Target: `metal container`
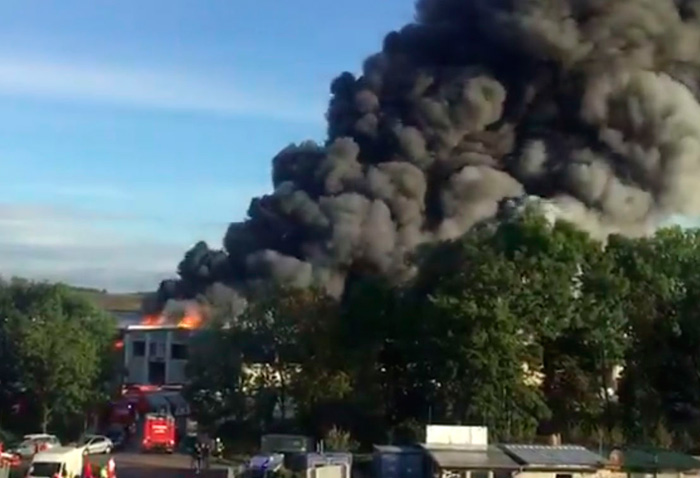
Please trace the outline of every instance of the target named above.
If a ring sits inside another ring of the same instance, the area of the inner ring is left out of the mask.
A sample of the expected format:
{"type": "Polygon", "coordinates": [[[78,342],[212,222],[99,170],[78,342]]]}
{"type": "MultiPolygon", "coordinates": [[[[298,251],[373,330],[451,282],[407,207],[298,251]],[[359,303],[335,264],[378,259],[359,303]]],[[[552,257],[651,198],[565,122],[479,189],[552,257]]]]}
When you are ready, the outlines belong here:
{"type": "Polygon", "coordinates": [[[268,476],[268,474],[278,470],[283,466],[284,456],[281,454],[260,454],[252,457],[249,462],[248,469],[251,477],[258,478],[262,478],[268,476]]]}
{"type": "Polygon", "coordinates": [[[261,453],[306,453],[313,452],[315,448],[314,445],[314,441],[309,437],[297,435],[264,435],[261,439],[261,453]]]}
{"type": "Polygon", "coordinates": [[[375,446],[373,456],[373,474],[375,478],[423,478],[425,474],[425,453],[419,448],[415,447],[383,446],[375,446]]]}

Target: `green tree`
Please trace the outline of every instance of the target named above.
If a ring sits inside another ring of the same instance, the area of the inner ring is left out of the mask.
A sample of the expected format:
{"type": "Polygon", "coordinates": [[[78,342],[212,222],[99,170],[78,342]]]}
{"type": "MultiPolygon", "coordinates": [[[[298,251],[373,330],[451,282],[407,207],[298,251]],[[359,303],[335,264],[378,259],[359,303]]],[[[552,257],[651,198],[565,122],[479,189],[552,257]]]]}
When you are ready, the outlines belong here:
{"type": "Polygon", "coordinates": [[[700,235],[699,231],[670,228],[658,232],[655,236],[641,239],[611,238],[608,251],[632,286],[624,306],[629,320],[628,335],[632,344],[625,358],[625,371],[621,384],[620,399],[626,431],[635,441],[656,442],[660,429],[669,430],[679,436],[689,433],[700,439],[697,428],[694,424],[700,416],[700,397],[697,392],[700,339],[697,323],[696,301],[698,297],[698,271],[700,267],[700,235]]]}
{"type": "Polygon", "coordinates": [[[3,357],[0,361],[0,429],[8,416],[13,415],[12,408],[16,402],[22,390],[20,371],[19,367],[20,363],[17,354],[17,349],[16,344],[11,333],[11,327],[14,321],[14,309],[10,292],[10,284],[0,278],[0,357],[3,357]]]}
{"type": "Polygon", "coordinates": [[[548,414],[538,385],[529,384],[523,368],[532,362],[532,337],[527,322],[517,315],[519,294],[513,292],[522,288],[522,277],[515,264],[486,243],[488,236],[476,235],[447,246],[445,253],[453,256],[450,263],[457,265],[453,273],[441,276],[424,309],[426,329],[422,334],[430,344],[422,356],[431,363],[433,379],[438,384],[446,418],[455,423],[482,423],[489,426],[494,436],[505,439],[523,438],[534,435],[538,422],[548,414]]]}
{"type": "Polygon", "coordinates": [[[14,357],[17,362],[19,381],[38,407],[37,423],[45,432],[54,419],[81,413],[95,401],[97,393],[104,390],[103,378],[107,375],[105,369],[116,329],[109,317],[83,298],[62,285],[14,281],[8,286],[9,299],[3,303],[6,320],[6,332],[14,344],[14,357]]]}
{"type": "Polygon", "coordinates": [[[223,419],[242,420],[245,416],[245,403],[242,385],[242,375],[243,355],[241,343],[234,330],[214,329],[199,330],[191,340],[189,358],[186,370],[189,380],[184,392],[192,408],[193,414],[203,426],[208,427],[223,419]]]}

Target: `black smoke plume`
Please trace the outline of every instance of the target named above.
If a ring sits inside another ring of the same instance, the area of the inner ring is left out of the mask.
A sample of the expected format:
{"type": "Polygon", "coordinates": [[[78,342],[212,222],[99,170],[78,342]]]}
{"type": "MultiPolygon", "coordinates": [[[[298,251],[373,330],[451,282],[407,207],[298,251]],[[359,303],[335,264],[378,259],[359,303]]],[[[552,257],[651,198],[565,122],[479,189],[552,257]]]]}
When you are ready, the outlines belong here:
{"type": "Polygon", "coordinates": [[[416,22],[386,36],[381,52],[366,59],[360,76],[345,71],[332,82],[328,114],[328,138],[324,146],[309,142],[287,146],[273,160],[273,193],[251,201],[247,220],[229,226],[222,252],[198,243],[179,264],[180,279],[162,282],[156,302],[201,295],[214,302],[244,304],[240,292],[271,281],[303,287],[318,283],[336,295],[342,291],[348,274],[378,274],[400,282],[414,273],[405,254],[423,243],[458,237],[480,222],[495,216],[508,198],[530,198],[558,217],[563,217],[602,238],[611,233],[644,235],[670,214],[698,215],[700,208],[700,0],[421,0],[416,5],[416,22]]]}

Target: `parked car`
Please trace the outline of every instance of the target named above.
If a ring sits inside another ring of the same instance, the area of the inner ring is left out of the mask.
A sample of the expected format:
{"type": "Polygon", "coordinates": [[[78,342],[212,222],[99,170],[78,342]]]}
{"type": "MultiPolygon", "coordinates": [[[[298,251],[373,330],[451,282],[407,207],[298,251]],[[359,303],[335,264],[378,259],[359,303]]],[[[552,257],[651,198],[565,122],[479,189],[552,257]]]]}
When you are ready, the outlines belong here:
{"type": "Polygon", "coordinates": [[[61,446],[60,442],[56,436],[49,434],[30,434],[24,436],[22,441],[19,445],[8,451],[21,457],[26,458],[34,456],[37,451],[46,451],[61,446]]]}
{"type": "Polygon", "coordinates": [[[83,447],[85,453],[90,455],[95,454],[109,454],[114,448],[114,444],[109,437],[101,435],[86,435],[78,446],[83,447]]]}

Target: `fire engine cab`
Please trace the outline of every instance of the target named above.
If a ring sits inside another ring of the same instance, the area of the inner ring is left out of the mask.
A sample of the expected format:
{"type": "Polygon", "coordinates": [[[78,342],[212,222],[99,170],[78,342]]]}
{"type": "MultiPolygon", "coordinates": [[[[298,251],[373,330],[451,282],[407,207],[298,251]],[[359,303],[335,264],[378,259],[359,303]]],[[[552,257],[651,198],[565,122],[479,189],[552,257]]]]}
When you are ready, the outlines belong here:
{"type": "Polygon", "coordinates": [[[144,418],[143,438],[141,447],[142,451],[147,452],[161,450],[172,454],[175,448],[176,428],[175,418],[171,415],[167,413],[147,413],[144,418]]]}

